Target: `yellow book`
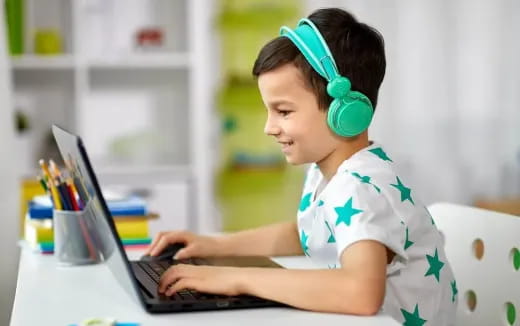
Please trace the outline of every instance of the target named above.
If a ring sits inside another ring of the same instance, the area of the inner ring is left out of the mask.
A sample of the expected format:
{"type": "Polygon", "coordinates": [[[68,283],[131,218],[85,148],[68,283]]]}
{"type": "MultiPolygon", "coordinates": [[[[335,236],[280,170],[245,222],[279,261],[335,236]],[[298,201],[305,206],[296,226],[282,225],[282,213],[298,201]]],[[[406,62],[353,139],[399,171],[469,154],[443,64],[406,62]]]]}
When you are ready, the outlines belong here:
{"type": "Polygon", "coordinates": [[[24,227],[25,229],[25,219],[28,209],[27,203],[31,200],[38,195],[44,195],[45,192],[39,182],[34,178],[24,178],[21,182],[20,215],[20,236],[25,236],[24,227]]]}
{"type": "Polygon", "coordinates": [[[53,242],[54,238],[53,234],[52,219],[30,219],[26,218],[24,225],[24,238],[32,247],[42,242],[53,242]]]}
{"type": "Polygon", "coordinates": [[[117,231],[121,239],[134,239],[149,238],[149,231],[148,220],[143,218],[122,218],[124,219],[115,218],[114,220],[117,231]]]}
{"type": "MultiPolygon", "coordinates": [[[[34,219],[26,218],[24,224],[24,238],[29,244],[33,246],[43,242],[53,242],[54,238],[52,222],[52,219],[34,219]]],[[[130,218],[114,218],[116,229],[121,239],[138,239],[149,238],[149,231],[148,220],[145,218],[130,218]]]]}

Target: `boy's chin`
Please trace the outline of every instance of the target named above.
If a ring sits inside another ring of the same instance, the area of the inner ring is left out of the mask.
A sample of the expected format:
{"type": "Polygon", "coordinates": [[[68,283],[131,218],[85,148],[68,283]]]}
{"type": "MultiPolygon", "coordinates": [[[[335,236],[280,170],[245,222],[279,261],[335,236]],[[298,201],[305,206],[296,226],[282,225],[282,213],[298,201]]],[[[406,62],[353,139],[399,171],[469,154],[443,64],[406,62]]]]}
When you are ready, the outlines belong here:
{"type": "Polygon", "coordinates": [[[309,160],[304,160],[300,158],[296,157],[288,156],[286,154],[285,159],[286,157],[286,162],[291,165],[296,166],[308,163],[314,163],[312,162],[307,161],[309,160]]]}

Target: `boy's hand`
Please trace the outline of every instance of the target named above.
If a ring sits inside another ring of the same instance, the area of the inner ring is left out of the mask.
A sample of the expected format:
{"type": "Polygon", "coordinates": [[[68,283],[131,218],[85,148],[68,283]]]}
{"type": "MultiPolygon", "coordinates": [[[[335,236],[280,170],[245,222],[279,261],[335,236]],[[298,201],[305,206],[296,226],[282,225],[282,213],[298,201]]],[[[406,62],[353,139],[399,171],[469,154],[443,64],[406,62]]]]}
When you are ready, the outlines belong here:
{"type": "Polygon", "coordinates": [[[235,295],[244,294],[242,280],[244,275],[246,275],[246,268],[214,266],[200,266],[180,264],[171,266],[168,270],[164,272],[161,278],[158,289],[160,293],[165,293],[168,297],[179,291],[185,289],[195,290],[201,292],[231,296],[235,295]]]}
{"type": "Polygon", "coordinates": [[[217,238],[208,236],[202,236],[186,231],[170,231],[168,232],[159,232],[145,253],[151,256],[155,256],[161,253],[169,244],[180,243],[184,244],[184,248],[178,251],[174,258],[177,259],[184,259],[192,257],[208,257],[217,255],[218,246],[218,242],[217,238]]]}

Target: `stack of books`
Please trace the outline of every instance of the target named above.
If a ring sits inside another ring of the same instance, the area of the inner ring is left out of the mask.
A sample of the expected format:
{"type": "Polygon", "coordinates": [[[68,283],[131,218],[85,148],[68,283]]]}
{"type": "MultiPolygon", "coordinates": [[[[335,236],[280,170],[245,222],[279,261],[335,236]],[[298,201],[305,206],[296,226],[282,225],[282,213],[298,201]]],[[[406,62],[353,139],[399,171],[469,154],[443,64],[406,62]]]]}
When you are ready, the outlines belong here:
{"type": "MultiPolygon", "coordinates": [[[[147,211],[147,207],[145,201],[138,197],[129,197],[127,198],[107,201],[107,205],[113,217],[117,231],[125,247],[130,248],[140,248],[151,243],[149,231],[149,220],[159,217],[158,215],[147,211]]],[[[35,196],[29,203],[27,212],[24,223],[24,238],[27,244],[34,250],[44,254],[53,253],[54,247],[54,237],[52,221],[53,209],[52,203],[49,196],[35,196]]]]}

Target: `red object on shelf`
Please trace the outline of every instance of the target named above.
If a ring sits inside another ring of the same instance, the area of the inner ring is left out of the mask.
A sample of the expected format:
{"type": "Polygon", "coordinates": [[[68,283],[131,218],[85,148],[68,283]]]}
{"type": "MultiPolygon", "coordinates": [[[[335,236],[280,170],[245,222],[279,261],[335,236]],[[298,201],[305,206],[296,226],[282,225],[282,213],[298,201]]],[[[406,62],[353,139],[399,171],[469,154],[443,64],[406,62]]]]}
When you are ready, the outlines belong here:
{"type": "Polygon", "coordinates": [[[149,27],[151,28],[143,28],[137,31],[136,36],[137,45],[140,47],[161,47],[163,44],[163,31],[159,28],[155,28],[149,27]]]}

